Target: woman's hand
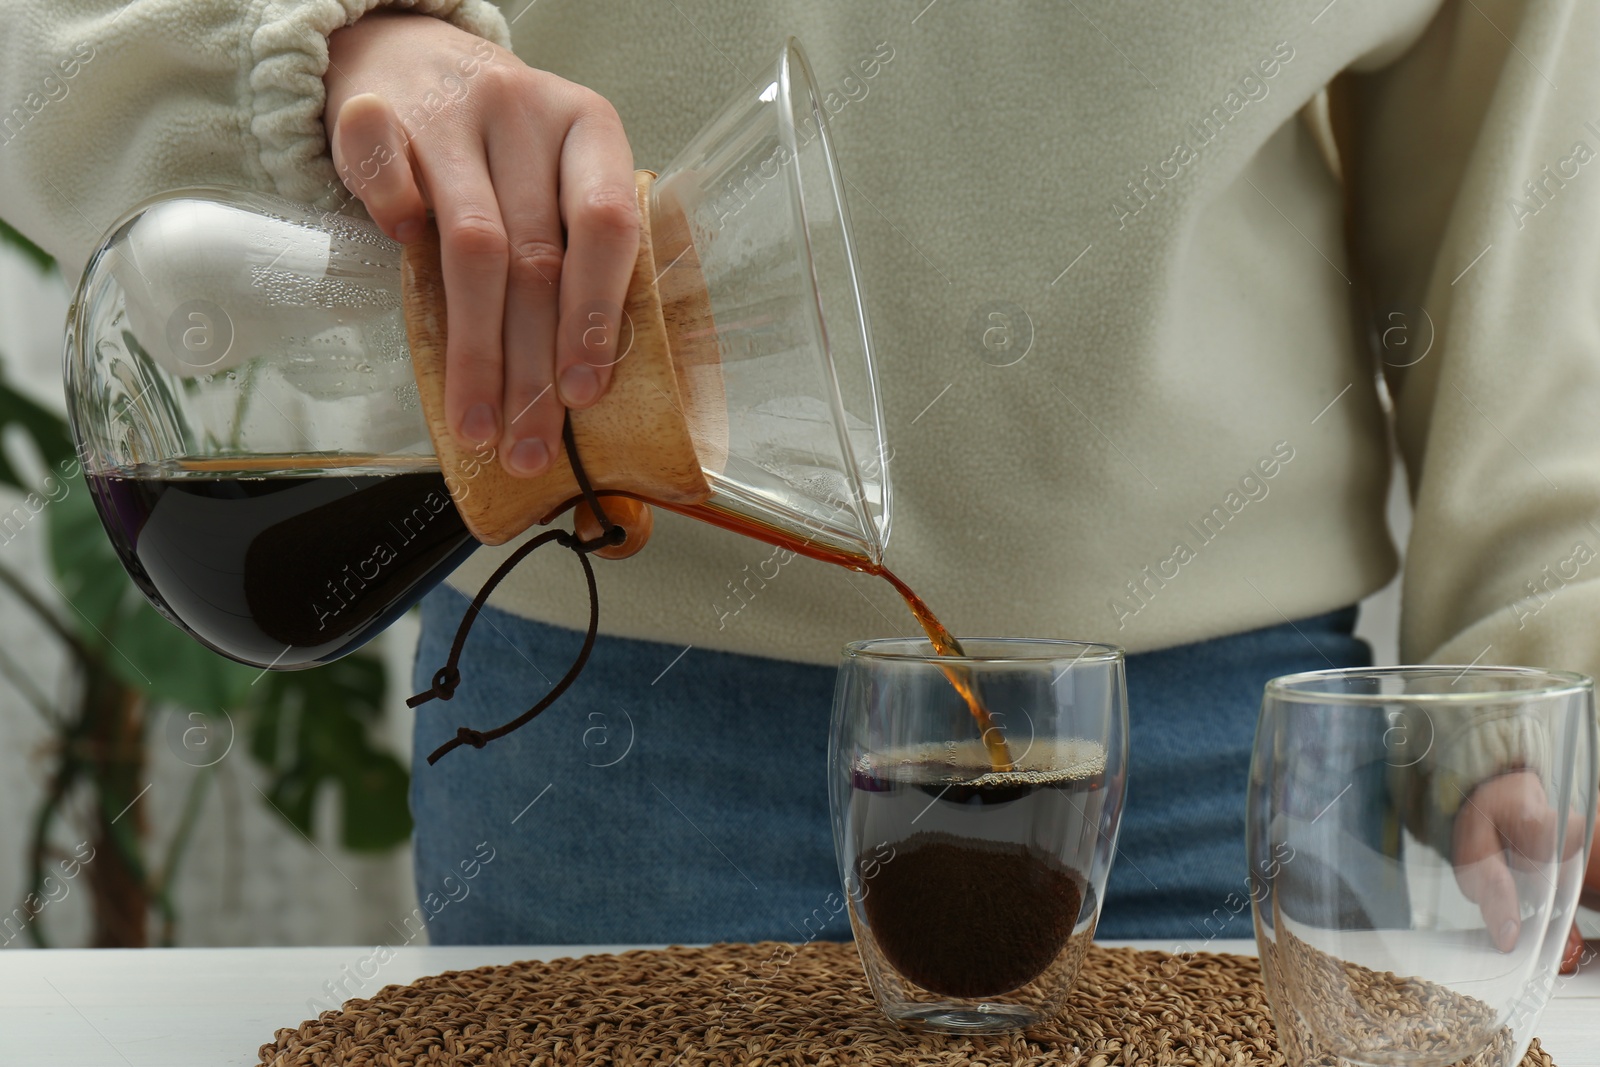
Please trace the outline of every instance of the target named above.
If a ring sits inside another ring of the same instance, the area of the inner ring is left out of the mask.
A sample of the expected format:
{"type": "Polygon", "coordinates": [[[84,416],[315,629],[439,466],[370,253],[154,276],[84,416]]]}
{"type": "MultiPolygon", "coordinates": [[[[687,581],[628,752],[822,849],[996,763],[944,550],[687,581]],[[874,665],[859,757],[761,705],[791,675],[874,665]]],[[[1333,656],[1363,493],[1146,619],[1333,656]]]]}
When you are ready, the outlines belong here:
{"type": "MultiPolygon", "coordinates": [[[[1580,851],[1584,844],[1583,823],[1569,817],[1564,840],[1557,842],[1558,813],[1551,805],[1539,776],[1531,771],[1512,771],[1479,783],[1455,816],[1451,859],[1462,893],[1478,904],[1494,944],[1504,952],[1515,948],[1521,928],[1518,891],[1513,876],[1513,868],[1540,871],[1560,858],[1565,859],[1580,851]]],[[[1563,967],[1583,950],[1574,926],[1563,954],[1563,967]]]]}
{"type": "Polygon", "coordinates": [[[331,35],[325,117],[337,171],[385,233],[405,244],[420,236],[431,207],[440,233],[449,327],[446,361],[446,418],[465,446],[495,446],[507,471],[524,477],[541,474],[560,445],[564,409],[593,405],[609,385],[622,306],[637,253],[639,230],[632,152],[616,112],[604,97],[523,63],[511,53],[432,16],[378,11],[331,35]]]}

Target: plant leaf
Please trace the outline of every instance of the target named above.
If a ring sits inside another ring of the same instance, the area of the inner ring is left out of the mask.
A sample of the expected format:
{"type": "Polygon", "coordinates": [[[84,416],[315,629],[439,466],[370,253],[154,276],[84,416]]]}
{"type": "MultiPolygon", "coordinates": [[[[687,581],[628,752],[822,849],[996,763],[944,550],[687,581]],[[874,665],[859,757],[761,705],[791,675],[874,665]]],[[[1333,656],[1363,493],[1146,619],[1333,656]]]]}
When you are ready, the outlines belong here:
{"type": "Polygon", "coordinates": [[[320,780],[316,775],[299,770],[293,770],[276,778],[269,787],[266,794],[279,815],[309,838],[314,838],[314,808],[320,780]]]}
{"type": "MultiPolygon", "coordinates": [[[[12,427],[19,427],[34,444],[42,461],[58,474],[75,475],[77,468],[75,453],[65,420],[12,387],[0,373],[0,434],[12,427]]],[[[25,493],[43,488],[24,483],[6,449],[0,447],[0,483],[25,493]]]]}
{"type": "Polygon", "coordinates": [[[123,680],[140,688],[157,701],[194,709],[213,711],[241,706],[259,670],[226,658],[199,643],[140,599],[128,614],[117,620],[114,640],[119,654],[111,659],[111,666],[123,680]]]}
{"type": "Polygon", "coordinates": [[[52,256],[1,218],[0,220],[0,244],[8,245],[23,254],[41,272],[47,272],[56,264],[52,256]]]}
{"type": "Polygon", "coordinates": [[[381,719],[386,680],[382,663],[370,655],[354,654],[311,670],[275,673],[261,683],[262,698],[252,709],[257,718],[250,743],[253,756],[275,773],[269,793],[285,818],[310,837],[314,833],[316,804],[325,789],[338,791],[341,809],[340,836],[343,847],[357,851],[383,851],[407,840],[413,827],[407,803],[409,775],[402,763],[375,743],[370,728],[381,719]]]}
{"type": "Polygon", "coordinates": [[[364,763],[349,762],[340,780],[342,806],[341,841],[347,850],[371,852],[380,851],[405,843],[409,839],[413,826],[408,804],[409,773],[395,758],[387,753],[373,752],[364,763]]]}
{"type": "MultiPolygon", "coordinates": [[[[107,637],[119,627],[119,619],[133,611],[137,593],[122,566],[93,505],[86,482],[81,475],[73,480],[66,495],[46,508],[50,564],[56,575],[57,588],[70,606],[64,615],[78,628],[87,644],[105,649],[107,637]]],[[[162,620],[162,625],[171,629],[171,624],[162,620]]]]}

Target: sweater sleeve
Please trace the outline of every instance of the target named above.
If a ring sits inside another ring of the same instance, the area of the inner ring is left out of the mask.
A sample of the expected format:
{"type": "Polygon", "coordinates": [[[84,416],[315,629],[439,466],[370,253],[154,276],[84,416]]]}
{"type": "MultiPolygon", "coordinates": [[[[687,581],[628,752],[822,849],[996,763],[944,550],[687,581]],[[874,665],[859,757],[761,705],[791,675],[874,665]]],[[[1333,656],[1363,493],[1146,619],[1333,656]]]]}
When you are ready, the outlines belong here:
{"type": "MultiPolygon", "coordinates": [[[[1369,327],[1394,399],[1396,436],[1413,495],[1414,517],[1403,577],[1401,655],[1405,662],[1512,664],[1600,673],[1600,238],[1600,5],[1586,0],[1448,0],[1404,56],[1350,78],[1347,174],[1352,248],[1367,283],[1369,327]]],[[[1406,808],[1413,832],[1445,851],[1455,815],[1477,782],[1519,766],[1542,772],[1551,758],[1549,739],[1528,723],[1504,715],[1442,712],[1425,725],[1431,746],[1406,808]]]]}
{"type": "Polygon", "coordinates": [[[486,0],[156,0],[133,4],[99,0],[0,0],[0,23],[7,28],[0,74],[0,216],[58,258],[67,277],[73,278],[106,228],[138,201],[167,189],[211,182],[258,189],[326,207],[342,198],[322,127],[328,35],[382,5],[436,16],[509,48],[509,30],[498,9],[486,0]]]}

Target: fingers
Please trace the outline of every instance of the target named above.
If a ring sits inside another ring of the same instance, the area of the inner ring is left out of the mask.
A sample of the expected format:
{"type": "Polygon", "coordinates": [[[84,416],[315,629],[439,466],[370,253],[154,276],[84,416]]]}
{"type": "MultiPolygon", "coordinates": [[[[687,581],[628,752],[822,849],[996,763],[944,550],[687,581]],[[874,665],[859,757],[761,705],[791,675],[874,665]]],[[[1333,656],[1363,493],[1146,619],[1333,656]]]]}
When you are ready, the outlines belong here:
{"type": "MultiPolygon", "coordinates": [[[[432,152],[421,161],[439,225],[449,327],[446,360],[446,418],[457,437],[471,447],[493,442],[498,435],[502,383],[501,308],[505,286],[507,246],[496,201],[481,160],[460,149],[455,153],[432,152]]],[[[332,138],[333,159],[340,175],[383,231],[403,244],[417,239],[426,223],[427,204],[409,155],[410,142],[391,105],[375,93],[364,93],[349,98],[340,106],[332,138]]]]}
{"type": "Polygon", "coordinates": [[[1552,862],[1557,858],[1556,841],[1558,815],[1546,801],[1540,788],[1537,798],[1528,797],[1526,802],[1503,806],[1501,811],[1490,813],[1496,819],[1503,839],[1511,851],[1510,858],[1513,865],[1519,869],[1531,869],[1552,862]]]}
{"type": "Polygon", "coordinates": [[[364,93],[347,99],[338,111],[330,140],[335,168],[348,189],[363,202],[374,221],[390,237],[406,244],[421,235],[426,221],[426,205],[413,175],[405,131],[387,100],[374,93],[364,93]]]}
{"type": "Polygon", "coordinates": [[[433,194],[433,206],[440,234],[448,326],[445,384],[446,419],[455,435],[467,446],[489,445],[499,440],[502,422],[502,339],[509,257],[508,241],[495,192],[491,185],[485,159],[448,155],[424,168],[424,179],[433,194]]]}
{"type": "MultiPolygon", "coordinates": [[[[528,478],[545,472],[559,447],[564,407],[587,408],[602,396],[631,333],[619,320],[637,255],[640,224],[630,147],[614,108],[597,94],[512,61],[490,63],[478,58],[473,93],[460,97],[457,109],[411,130],[402,124],[388,98],[398,92],[404,105],[408,82],[395,81],[382,94],[363,92],[340,102],[331,137],[336,166],[381,229],[403,243],[415,239],[426,225],[429,206],[438,222],[448,324],[445,376],[445,417],[450,430],[466,448],[494,446],[507,472],[528,478]]],[[[407,24],[407,32],[425,33],[422,24],[407,24]]]]}
{"type": "Polygon", "coordinates": [[[625,357],[632,330],[622,321],[622,308],[637,255],[640,225],[631,149],[615,110],[603,98],[591,93],[584,97],[563,146],[560,165],[560,207],[567,234],[567,251],[560,297],[560,320],[555,350],[556,388],[562,404],[579,410],[595,403],[608,387],[616,361],[625,357]]]}
{"type": "Polygon", "coordinates": [[[1559,970],[1561,974],[1568,975],[1575,974],[1581,964],[1586,947],[1584,940],[1575,922],[1570,930],[1563,953],[1559,970]]]}
{"type": "Polygon", "coordinates": [[[1519,771],[1502,775],[1485,784],[1473,793],[1473,801],[1495,826],[1505,847],[1509,849],[1509,862],[1517,869],[1532,869],[1555,859],[1558,814],[1550,804],[1540,778],[1532,772],[1519,771]]]}
{"type": "Polygon", "coordinates": [[[512,123],[490,138],[490,171],[498,194],[509,241],[508,277],[503,324],[504,390],[501,453],[503,465],[513,475],[532,477],[544,472],[560,448],[564,412],[554,386],[555,348],[563,274],[564,245],[557,199],[559,138],[544,138],[535,126],[512,123]]]}
{"type": "Polygon", "coordinates": [[[1458,883],[1465,896],[1479,905],[1485,924],[1496,947],[1507,952],[1515,947],[1520,931],[1519,901],[1515,883],[1506,861],[1499,830],[1485,810],[1479,795],[1483,790],[1481,786],[1473,795],[1473,801],[1463,805],[1456,817],[1453,835],[1452,861],[1458,883]]]}

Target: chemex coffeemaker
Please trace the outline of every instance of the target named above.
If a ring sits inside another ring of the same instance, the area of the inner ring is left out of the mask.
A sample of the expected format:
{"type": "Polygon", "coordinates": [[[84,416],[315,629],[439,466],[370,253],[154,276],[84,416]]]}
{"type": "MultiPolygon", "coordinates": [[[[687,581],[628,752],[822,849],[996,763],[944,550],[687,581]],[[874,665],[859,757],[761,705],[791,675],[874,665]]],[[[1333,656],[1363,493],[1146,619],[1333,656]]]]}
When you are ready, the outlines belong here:
{"type": "Polygon", "coordinates": [[[403,249],[366,220],[225,187],[183,189],[144,202],[115,225],[89,261],[69,318],[64,368],[70,420],[99,513],[130,575],[159,611],[215,651],[260,668],[295,669],[335,660],[372,638],[472,552],[553,520],[579,500],[622,494],[760,536],[805,544],[824,557],[878,566],[889,534],[890,503],[880,408],[842,185],[815,82],[796,41],[789,39],[767,76],[729,102],[661,174],[637,174],[643,228],[610,390],[599,404],[568,417],[568,451],[537,479],[509,477],[493,455],[465,452],[443,424],[445,312],[436,234],[403,249]]]}

